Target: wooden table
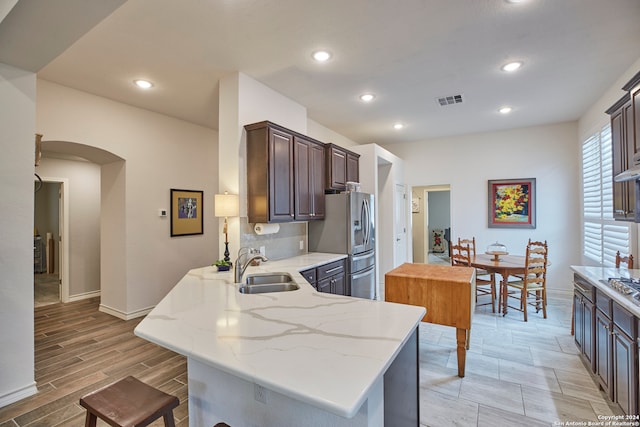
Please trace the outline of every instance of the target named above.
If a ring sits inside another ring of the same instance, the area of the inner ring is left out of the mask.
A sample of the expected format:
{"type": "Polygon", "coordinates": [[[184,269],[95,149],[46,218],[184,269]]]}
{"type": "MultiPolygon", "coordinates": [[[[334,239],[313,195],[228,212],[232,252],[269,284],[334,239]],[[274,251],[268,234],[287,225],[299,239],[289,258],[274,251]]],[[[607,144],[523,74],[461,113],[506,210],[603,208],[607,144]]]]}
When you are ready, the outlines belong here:
{"type": "Polygon", "coordinates": [[[500,293],[501,301],[499,301],[499,309],[502,304],[503,317],[507,312],[507,296],[506,283],[509,275],[520,274],[524,274],[526,257],[517,255],[500,255],[496,262],[494,255],[482,254],[481,253],[471,257],[471,265],[476,268],[483,269],[491,273],[498,273],[502,278],[500,285],[500,293]]]}
{"type": "Polygon", "coordinates": [[[455,327],[456,331],[458,368],[458,375],[463,378],[465,374],[466,350],[469,344],[469,337],[475,305],[475,269],[468,267],[456,267],[437,265],[406,263],[385,274],[385,301],[422,306],[426,308],[426,314],[421,321],[455,327]]]}

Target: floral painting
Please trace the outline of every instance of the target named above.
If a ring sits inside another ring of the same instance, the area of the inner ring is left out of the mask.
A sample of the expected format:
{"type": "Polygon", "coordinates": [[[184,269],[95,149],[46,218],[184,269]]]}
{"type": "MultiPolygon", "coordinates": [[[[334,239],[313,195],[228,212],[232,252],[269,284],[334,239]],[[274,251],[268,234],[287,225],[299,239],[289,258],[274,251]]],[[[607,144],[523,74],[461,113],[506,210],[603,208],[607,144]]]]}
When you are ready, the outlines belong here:
{"type": "Polygon", "coordinates": [[[529,178],[527,179],[489,180],[488,190],[489,194],[488,207],[488,226],[491,228],[535,228],[535,178],[529,178]]]}

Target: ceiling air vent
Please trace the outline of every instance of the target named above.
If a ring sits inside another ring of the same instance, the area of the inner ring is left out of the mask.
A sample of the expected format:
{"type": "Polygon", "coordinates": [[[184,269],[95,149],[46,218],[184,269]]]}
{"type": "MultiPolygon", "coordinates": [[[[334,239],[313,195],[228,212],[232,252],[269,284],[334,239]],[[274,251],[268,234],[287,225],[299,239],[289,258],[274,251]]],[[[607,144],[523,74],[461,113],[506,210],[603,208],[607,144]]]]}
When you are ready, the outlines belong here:
{"type": "Polygon", "coordinates": [[[458,104],[463,102],[463,98],[462,94],[456,94],[458,95],[453,95],[440,97],[436,98],[438,104],[443,107],[449,105],[458,104]]]}

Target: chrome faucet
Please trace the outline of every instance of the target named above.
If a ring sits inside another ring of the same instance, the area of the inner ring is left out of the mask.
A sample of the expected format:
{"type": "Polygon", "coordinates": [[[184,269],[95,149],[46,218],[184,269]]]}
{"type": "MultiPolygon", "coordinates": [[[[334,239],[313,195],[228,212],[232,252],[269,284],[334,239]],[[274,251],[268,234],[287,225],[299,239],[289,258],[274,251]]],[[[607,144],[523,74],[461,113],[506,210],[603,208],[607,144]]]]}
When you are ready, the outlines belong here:
{"type": "Polygon", "coordinates": [[[251,252],[250,249],[245,247],[246,248],[241,248],[238,252],[238,256],[233,266],[234,270],[234,279],[235,283],[241,283],[244,274],[247,268],[253,260],[259,259],[264,262],[268,261],[267,257],[259,253],[255,255],[249,256],[251,252]],[[242,263],[241,259],[244,255],[247,259],[242,263]]]}

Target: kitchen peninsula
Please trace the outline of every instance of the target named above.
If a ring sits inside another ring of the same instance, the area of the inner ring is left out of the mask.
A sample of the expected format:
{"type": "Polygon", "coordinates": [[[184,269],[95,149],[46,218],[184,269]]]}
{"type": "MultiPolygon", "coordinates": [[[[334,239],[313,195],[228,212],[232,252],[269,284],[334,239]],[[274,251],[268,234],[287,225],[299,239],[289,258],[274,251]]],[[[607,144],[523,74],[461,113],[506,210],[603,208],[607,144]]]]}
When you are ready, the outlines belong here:
{"type": "Polygon", "coordinates": [[[638,393],[638,382],[640,341],[638,331],[638,319],[640,315],[640,270],[636,269],[632,270],[603,267],[571,266],[574,273],[574,315],[575,341],[584,364],[594,373],[600,387],[611,400],[618,405],[625,414],[632,415],[638,414],[640,407],[640,397],[638,393]]]}
{"type": "Polygon", "coordinates": [[[221,420],[235,427],[262,425],[347,426],[378,426],[389,425],[419,425],[417,328],[425,312],[424,308],[316,292],[298,271],[341,259],[344,255],[311,253],[285,260],[271,261],[248,269],[247,275],[269,272],[288,272],[300,288],[294,291],[259,294],[241,294],[231,272],[217,272],[213,266],[190,270],[168,294],[136,328],[136,335],[186,356],[188,361],[189,415],[190,425],[210,427],[221,420]]]}

